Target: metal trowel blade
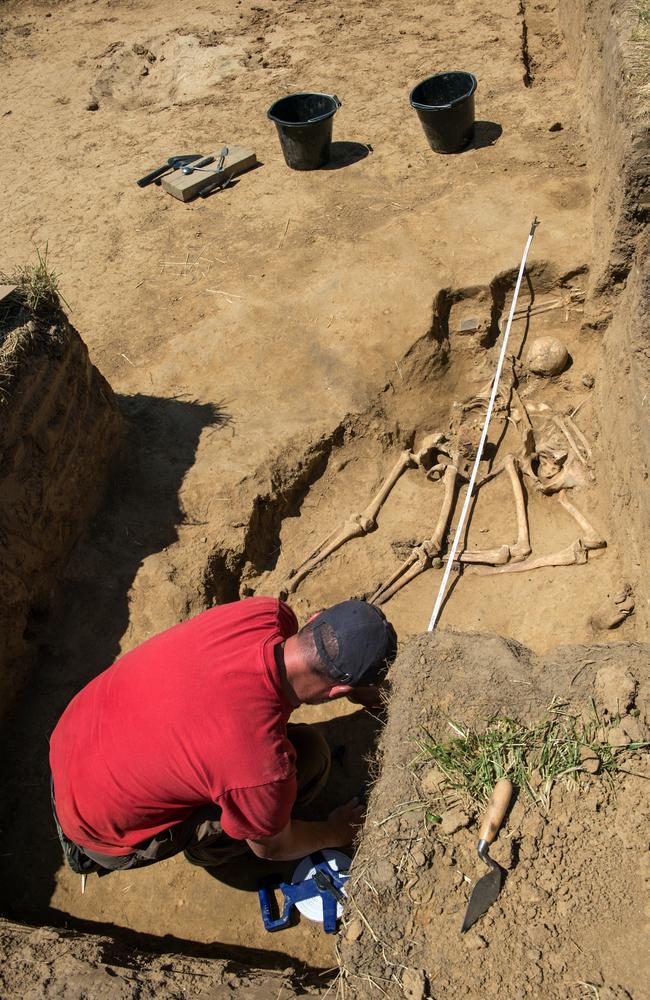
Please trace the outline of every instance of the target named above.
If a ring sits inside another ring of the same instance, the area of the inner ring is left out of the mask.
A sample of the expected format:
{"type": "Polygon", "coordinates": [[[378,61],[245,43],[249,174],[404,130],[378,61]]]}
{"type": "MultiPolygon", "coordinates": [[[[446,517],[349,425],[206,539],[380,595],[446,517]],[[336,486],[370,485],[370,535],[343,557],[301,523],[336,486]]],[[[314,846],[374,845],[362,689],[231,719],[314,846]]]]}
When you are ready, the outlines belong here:
{"type": "Polygon", "coordinates": [[[502,886],[505,873],[503,869],[490,859],[491,870],[477,881],[472,891],[461,929],[461,933],[465,933],[487,910],[496,901],[502,886]]]}

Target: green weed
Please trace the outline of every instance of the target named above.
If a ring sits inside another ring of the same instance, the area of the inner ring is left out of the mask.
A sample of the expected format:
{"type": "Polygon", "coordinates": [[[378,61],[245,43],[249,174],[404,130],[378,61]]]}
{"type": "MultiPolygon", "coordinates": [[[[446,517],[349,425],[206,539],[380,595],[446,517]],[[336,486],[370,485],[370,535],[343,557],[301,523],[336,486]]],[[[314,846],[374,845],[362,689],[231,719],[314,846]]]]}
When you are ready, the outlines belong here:
{"type": "Polygon", "coordinates": [[[17,286],[16,296],[24,308],[32,315],[42,317],[56,310],[61,300],[67,304],[60,291],[59,282],[60,275],[48,266],[48,243],[43,250],[36,246],[36,263],[17,266],[13,271],[0,273],[0,284],[11,284],[17,286]]]}
{"type": "Polygon", "coordinates": [[[650,747],[650,743],[640,741],[619,749],[610,746],[606,739],[606,730],[612,723],[600,717],[592,702],[593,717],[586,721],[580,716],[570,713],[564,704],[553,703],[545,716],[537,725],[530,727],[512,718],[492,718],[482,733],[449,722],[455,736],[447,742],[437,741],[427,732],[417,741],[420,751],[416,762],[433,761],[442,773],[445,786],[481,807],[488,801],[496,781],[506,776],[541,806],[548,810],[552,787],[559,781],[575,781],[584,770],[585,750],[593,759],[598,757],[598,769],[601,776],[610,777],[621,769],[621,759],[628,753],[650,747]]]}

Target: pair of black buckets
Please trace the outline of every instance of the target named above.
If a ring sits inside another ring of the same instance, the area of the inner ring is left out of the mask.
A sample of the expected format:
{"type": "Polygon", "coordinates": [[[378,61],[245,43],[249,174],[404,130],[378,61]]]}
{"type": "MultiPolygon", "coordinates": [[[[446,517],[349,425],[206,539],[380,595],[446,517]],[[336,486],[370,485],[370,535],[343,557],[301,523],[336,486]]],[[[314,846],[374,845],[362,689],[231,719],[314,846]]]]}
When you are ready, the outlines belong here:
{"type": "MultiPolygon", "coordinates": [[[[436,152],[445,154],[459,152],[468,146],[474,135],[474,95],[478,82],[472,73],[455,71],[435,74],[422,81],[410,93],[410,104],[416,110],[430,147],[436,152]]],[[[326,165],[329,160],[332,137],[333,116],[342,104],[337,96],[318,93],[297,93],[276,101],[267,112],[269,119],[275,123],[286,163],[291,168],[297,170],[314,170],[326,165]]]]}

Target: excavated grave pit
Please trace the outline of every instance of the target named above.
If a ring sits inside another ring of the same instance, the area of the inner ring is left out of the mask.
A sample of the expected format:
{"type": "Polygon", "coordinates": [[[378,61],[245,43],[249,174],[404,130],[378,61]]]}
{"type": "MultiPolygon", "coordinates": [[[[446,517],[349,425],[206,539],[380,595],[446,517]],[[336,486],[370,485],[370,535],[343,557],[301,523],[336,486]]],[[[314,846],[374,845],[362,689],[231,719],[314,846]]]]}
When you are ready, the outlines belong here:
{"type": "MultiPolygon", "coordinates": [[[[448,450],[459,436],[449,423],[459,420],[460,406],[478,395],[484,400],[497,359],[495,340],[510,309],[513,275],[499,275],[488,287],[440,291],[434,300],[432,329],[396,364],[390,380],[365,412],[348,418],[331,433],[305,450],[296,463],[291,451],[277,460],[269,478],[276,484],[272,495],[259,494],[253,504],[268,517],[248,529],[240,577],[242,593],[288,594],[302,618],[328,603],[353,597],[369,598],[419,543],[428,538],[436,523],[444,492],[443,482],[427,479],[425,468],[409,468],[400,476],[377,515],[376,529],[352,539],[319,564],[293,588],[292,573],[329,534],[343,527],[346,517],[362,512],[404,450],[418,451],[425,436],[439,432],[449,437],[448,450]],[[268,531],[272,504],[276,504],[275,531],[268,531]],[[469,320],[476,331],[464,332],[469,320]]],[[[527,291],[520,298],[511,337],[516,375],[519,396],[531,419],[539,447],[545,441],[570,454],[584,485],[571,490],[572,501],[606,538],[610,503],[605,489],[608,456],[601,455],[590,373],[599,365],[599,347],[584,329],[586,267],[577,268],[566,276],[556,276],[551,266],[537,262],[529,271],[527,291]],[[569,366],[561,376],[548,379],[528,373],[524,359],[536,338],[559,337],[570,353],[569,366]],[[590,459],[580,464],[556,421],[573,409],[589,443],[590,459]]],[[[477,568],[467,566],[445,613],[445,623],[457,627],[481,628],[481,623],[541,650],[567,641],[588,641],[593,634],[588,620],[623,572],[620,552],[611,548],[591,553],[587,565],[483,576],[477,568]]],[[[479,489],[465,542],[468,553],[515,543],[517,532],[513,492],[504,474],[479,489]]],[[[554,495],[542,495],[524,478],[532,558],[560,551],[582,533],[554,495]]],[[[442,568],[426,570],[383,605],[403,637],[425,629],[442,574],[442,568]]],[[[522,453],[522,438],[510,415],[519,405],[511,399],[503,404],[492,424],[479,479],[498,466],[505,455],[522,453]]],[[[471,458],[479,436],[485,402],[461,417],[471,458]]],[[[464,495],[464,487],[458,488],[450,526],[444,531],[443,551],[449,547],[464,495]]],[[[509,363],[504,374],[504,397],[513,368],[509,363]]]]}

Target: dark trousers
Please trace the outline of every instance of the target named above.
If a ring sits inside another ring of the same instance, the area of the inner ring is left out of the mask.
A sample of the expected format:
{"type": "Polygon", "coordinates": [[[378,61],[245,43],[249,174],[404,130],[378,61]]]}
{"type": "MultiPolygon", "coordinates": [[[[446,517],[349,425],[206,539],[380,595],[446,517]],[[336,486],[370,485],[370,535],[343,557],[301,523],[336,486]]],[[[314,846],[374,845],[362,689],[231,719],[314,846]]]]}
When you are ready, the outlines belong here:
{"type": "MultiPolygon", "coordinates": [[[[109,856],[82,847],[83,854],[107,870],[123,870],[147,866],[184,851],[187,860],[194,864],[207,867],[217,866],[252,853],[246,842],[232,839],[223,830],[220,823],[221,809],[216,805],[209,805],[199,809],[185,820],[168,828],[140,845],[129,855],[109,856]]],[[[297,792],[294,814],[310,804],[326,784],[330,768],[330,753],[326,742],[313,727],[303,724],[288,724],[286,733],[296,750],[297,792]]]]}

